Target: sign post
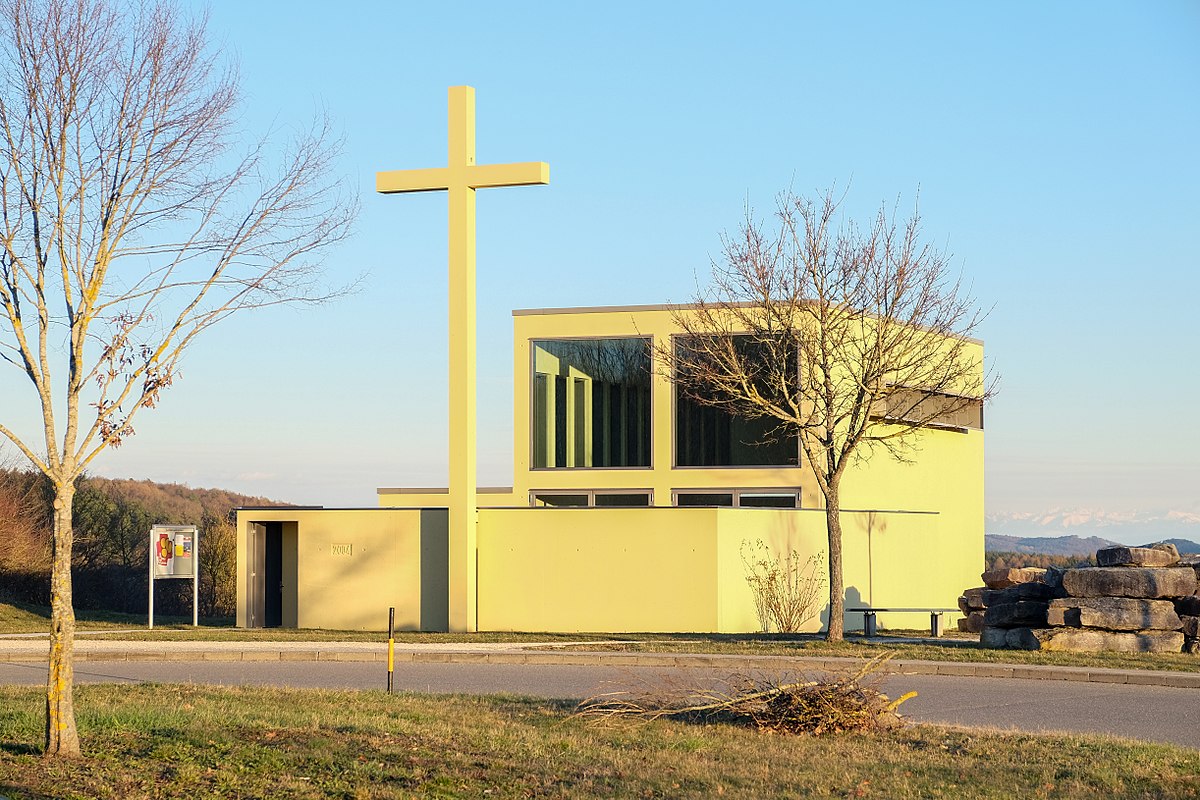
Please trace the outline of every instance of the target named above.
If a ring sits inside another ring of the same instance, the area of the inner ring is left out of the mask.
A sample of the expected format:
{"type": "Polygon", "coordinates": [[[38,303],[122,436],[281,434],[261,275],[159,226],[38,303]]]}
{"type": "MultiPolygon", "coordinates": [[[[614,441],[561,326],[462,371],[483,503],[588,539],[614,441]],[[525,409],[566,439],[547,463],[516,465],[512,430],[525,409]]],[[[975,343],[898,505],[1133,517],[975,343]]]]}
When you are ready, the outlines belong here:
{"type": "Polygon", "coordinates": [[[193,582],[193,626],[198,626],[198,582],[199,536],[196,525],[155,525],[150,529],[148,627],[154,629],[154,582],[159,579],[190,578],[193,582]]]}

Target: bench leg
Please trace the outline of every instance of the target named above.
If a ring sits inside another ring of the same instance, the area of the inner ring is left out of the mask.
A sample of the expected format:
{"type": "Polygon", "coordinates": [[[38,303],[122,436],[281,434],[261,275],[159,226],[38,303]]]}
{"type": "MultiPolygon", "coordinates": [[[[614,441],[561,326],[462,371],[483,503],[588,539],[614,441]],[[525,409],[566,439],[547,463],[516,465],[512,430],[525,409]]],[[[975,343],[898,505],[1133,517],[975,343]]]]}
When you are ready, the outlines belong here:
{"type": "Polygon", "coordinates": [[[876,613],[873,611],[864,611],[864,636],[873,637],[877,635],[877,628],[876,613]]]}
{"type": "Polygon", "coordinates": [[[931,633],[931,637],[938,638],[942,636],[943,630],[943,612],[931,612],[931,624],[930,629],[931,633]]]}

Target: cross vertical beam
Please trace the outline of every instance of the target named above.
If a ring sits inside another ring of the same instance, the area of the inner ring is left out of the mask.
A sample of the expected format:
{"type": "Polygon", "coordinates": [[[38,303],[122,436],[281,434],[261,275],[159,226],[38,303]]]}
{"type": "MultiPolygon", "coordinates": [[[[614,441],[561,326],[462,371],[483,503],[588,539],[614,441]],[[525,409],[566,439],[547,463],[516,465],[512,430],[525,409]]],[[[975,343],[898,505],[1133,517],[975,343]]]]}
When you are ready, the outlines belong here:
{"type": "Polygon", "coordinates": [[[543,162],[488,165],[475,164],[475,114],[474,89],[468,85],[449,88],[448,107],[448,159],[446,168],[390,171],[376,173],[376,191],[387,194],[444,190],[448,191],[449,221],[449,566],[449,630],[468,633],[479,629],[476,613],[477,585],[476,555],[477,549],[476,279],[476,188],[549,184],[549,166],[543,162]]]}

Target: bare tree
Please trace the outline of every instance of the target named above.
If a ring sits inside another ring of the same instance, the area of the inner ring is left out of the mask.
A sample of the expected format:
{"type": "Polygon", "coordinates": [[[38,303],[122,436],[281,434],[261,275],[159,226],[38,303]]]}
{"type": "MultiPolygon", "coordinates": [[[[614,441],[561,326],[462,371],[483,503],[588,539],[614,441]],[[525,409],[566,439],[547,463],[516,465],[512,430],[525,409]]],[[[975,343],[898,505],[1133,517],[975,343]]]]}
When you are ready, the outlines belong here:
{"type": "Polygon", "coordinates": [[[265,138],[244,146],[234,126],[239,99],[237,75],[207,45],[204,21],[185,18],[168,2],[131,3],[103,0],[0,0],[0,357],[27,377],[41,426],[11,416],[0,424],[0,433],[51,480],[55,491],[52,556],[52,620],[46,705],[46,752],[72,756],[80,751],[73,710],[72,503],[77,479],[98,454],[132,436],[136,413],[154,406],[178,376],[179,359],[201,333],[237,312],[297,300],[318,300],[329,293],[316,282],[322,251],[345,235],[356,209],[328,174],[336,148],[323,124],[300,136],[275,159],[265,138]]]}
{"type": "Polygon", "coordinates": [[[677,308],[672,315],[683,336],[674,343],[658,344],[657,357],[686,398],[748,418],[766,419],[778,439],[795,438],[824,498],[828,536],[829,602],[828,640],[842,640],[844,615],[840,487],[848,465],[881,449],[902,460],[910,458],[916,431],[933,426],[972,427],[992,389],[984,375],[981,346],[969,338],[982,320],[941,251],[923,242],[918,213],[899,224],[883,207],[865,230],[839,219],[839,199],[829,192],[815,202],[787,193],[778,200],[777,229],[768,234],[750,213],[736,236],[724,238],[722,259],[714,265],[713,285],[690,306],[677,308]]]}

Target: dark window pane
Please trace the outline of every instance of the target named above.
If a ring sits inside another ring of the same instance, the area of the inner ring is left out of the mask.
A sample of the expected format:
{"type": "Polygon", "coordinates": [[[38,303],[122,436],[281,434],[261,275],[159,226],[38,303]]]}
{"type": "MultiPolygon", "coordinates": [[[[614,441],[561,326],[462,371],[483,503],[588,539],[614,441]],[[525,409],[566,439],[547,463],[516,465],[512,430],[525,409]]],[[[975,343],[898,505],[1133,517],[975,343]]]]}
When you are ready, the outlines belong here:
{"type": "Polygon", "coordinates": [[[676,505],[680,507],[693,507],[704,506],[733,507],[733,493],[679,493],[676,497],[676,505]]]}
{"type": "Polygon", "coordinates": [[[555,422],[552,434],[554,444],[555,464],[562,465],[567,465],[567,403],[566,379],[561,376],[555,376],[555,422]]]}
{"type": "MultiPolygon", "coordinates": [[[[751,418],[734,413],[726,408],[702,402],[704,387],[692,382],[682,368],[675,384],[675,451],[676,465],[682,467],[755,466],[793,466],[799,464],[799,441],[794,431],[779,430],[778,421],[772,418],[751,418]]],[[[749,351],[754,345],[748,338],[738,347],[749,351]]],[[[677,342],[676,347],[684,347],[683,343],[677,342]]]]}
{"type": "Polygon", "coordinates": [[[797,495],[793,493],[740,493],[738,499],[739,507],[784,508],[797,508],[797,495]]]}
{"type": "Polygon", "coordinates": [[[535,507],[538,505],[548,507],[588,507],[588,495],[584,494],[534,494],[535,507]]]}
{"type": "Polygon", "coordinates": [[[595,507],[648,507],[650,503],[650,495],[646,493],[596,493],[595,498],[595,507]]]}
{"type": "Polygon", "coordinates": [[[531,342],[533,363],[532,463],[534,467],[650,467],[651,407],[651,360],[649,339],[640,338],[576,340],[543,340],[531,342]]]}

